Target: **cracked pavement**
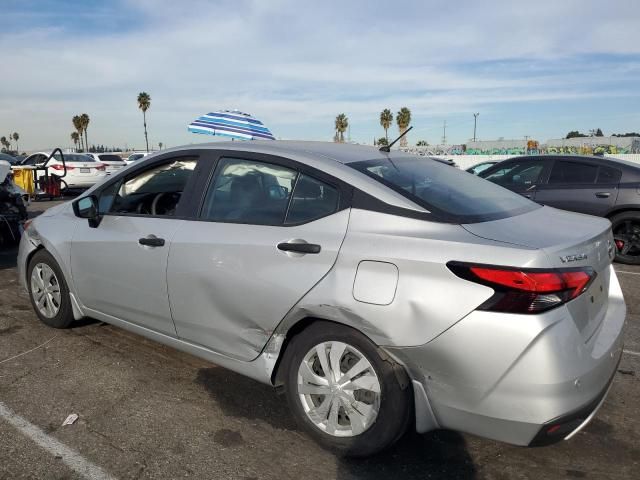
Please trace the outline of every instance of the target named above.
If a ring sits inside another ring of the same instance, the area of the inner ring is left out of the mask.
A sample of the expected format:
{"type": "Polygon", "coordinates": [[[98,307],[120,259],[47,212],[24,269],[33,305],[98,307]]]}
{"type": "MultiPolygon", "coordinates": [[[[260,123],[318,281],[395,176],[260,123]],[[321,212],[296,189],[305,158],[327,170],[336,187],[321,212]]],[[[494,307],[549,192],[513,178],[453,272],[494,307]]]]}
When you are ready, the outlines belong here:
{"type": "MultiPolygon", "coordinates": [[[[177,478],[284,479],[389,479],[436,479],[469,478],[490,479],[585,478],[636,479],[640,466],[640,356],[624,354],[611,394],[593,422],[570,442],[534,449],[520,448],[453,432],[436,432],[425,435],[408,434],[396,447],[378,457],[362,460],[343,460],[325,451],[298,430],[283,399],[269,387],[193,357],[100,322],[84,321],[65,331],[53,330],[40,323],[31,309],[27,294],[18,287],[14,251],[0,251],[0,362],[35,348],[32,352],[0,364],[0,402],[117,479],[177,478]],[[72,425],[60,426],[69,413],[77,413],[80,419],[72,425]]],[[[0,418],[0,479],[32,478],[73,479],[81,477],[0,418]]],[[[619,276],[628,306],[626,350],[640,353],[640,268],[618,264],[619,276]]],[[[55,202],[33,203],[31,211],[42,210],[55,202]]]]}

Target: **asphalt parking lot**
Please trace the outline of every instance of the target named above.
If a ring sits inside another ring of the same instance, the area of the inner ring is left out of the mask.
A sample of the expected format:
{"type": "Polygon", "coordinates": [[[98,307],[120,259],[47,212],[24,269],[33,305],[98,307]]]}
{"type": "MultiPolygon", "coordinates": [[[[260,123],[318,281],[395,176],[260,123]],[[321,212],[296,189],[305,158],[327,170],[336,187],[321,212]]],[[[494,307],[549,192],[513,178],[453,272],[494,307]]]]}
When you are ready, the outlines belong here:
{"type": "MultiPolygon", "coordinates": [[[[464,478],[493,479],[587,478],[637,479],[640,464],[640,267],[616,266],[628,306],[625,351],[609,397],[594,421],[569,442],[533,449],[514,447],[464,434],[442,431],[424,435],[408,434],[395,448],[379,456],[363,460],[340,459],[325,451],[298,430],[284,402],[270,387],[103,323],[87,320],[66,331],[53,330],[41,324],[33,313],[26,293],[18,287],[15,265],[15,250],[0,251],[0,479],[31,478],[136,478],[331,479],[441,479],[464,478]],[[72,412],[80,417],[71,425],[61,425],[72,412]]],[[[54,203],[38,202],[29,207],[36,214],[54,203]]]]}

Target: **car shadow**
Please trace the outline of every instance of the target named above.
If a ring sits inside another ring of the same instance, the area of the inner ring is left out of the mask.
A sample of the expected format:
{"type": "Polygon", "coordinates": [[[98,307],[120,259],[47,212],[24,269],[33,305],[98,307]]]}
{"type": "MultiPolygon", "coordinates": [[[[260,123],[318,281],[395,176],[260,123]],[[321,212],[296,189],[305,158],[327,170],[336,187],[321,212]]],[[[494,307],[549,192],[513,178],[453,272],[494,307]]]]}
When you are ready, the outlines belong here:
{"type": "MultiPolygon", "coordinates": [[[[345,480],[354,478],[376,480],[401,478],[406,479],[472,479],[476,477],[476,469],[466,447],[466,442],[463,436],[455,432],[447,431],[439,431],[420,435],[411,430],[391,449],[370,458],[336,458],[338,470],[336,478],[345,480]]],[[[257,420],[265,422],[279,430],[299,431],[295,421],[287,406],[286,401],[283,396],[276,393],[273,388],[220,367],[199,368],[195,382],[204,387],[211,397],[226,415],[253,421],[257,420]]]]}

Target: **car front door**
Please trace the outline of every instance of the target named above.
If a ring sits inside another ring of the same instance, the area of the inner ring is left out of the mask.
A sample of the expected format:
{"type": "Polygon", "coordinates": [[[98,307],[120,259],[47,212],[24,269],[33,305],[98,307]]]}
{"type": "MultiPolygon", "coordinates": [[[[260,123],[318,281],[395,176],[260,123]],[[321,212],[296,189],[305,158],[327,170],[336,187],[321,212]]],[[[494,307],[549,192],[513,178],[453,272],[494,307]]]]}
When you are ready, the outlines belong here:
{"type": "Polygon", "coordinates": [[[487,170],[480,172],[479,176],[531,199],[536,199],[536,191],[539,184],[544,178],[547,173],[549,166],[549,161],[538,157],[522,157],[515,159],[506,161],[495,165],[487,170]]]}
{"type": "Polygon", "coordinates": [[[278,324],[292,307],[329,272],[335,262],[348,226],[350,190],[339,182],[328,179],[318,172],[308,173],[292,162],[275,157],[244,153],[232,153],[218,159],[212,179],[201,188],[206,191],[198,219],[176,233],[171,246],[167,274],[170,303],[177,331],[179,337],[228,356],[247,361],[256,358],[278,324]]]}
{"type": "Polygon", "coordinates": [[[543,204],[562,209],[599,216],[604,216],[615,204],[618,193],[618,185],[621,174],[620,170],[593,162],[568,158],[555,160],[547,182],[538,186],[536,196],[536,201],[543,204]]]}
{"type": "Polygon", "coordinates": [[[101,221],[96,228],[83,221],[77,228],[72,239],[71,255],[72,277],[80,301],[96,317],[104,316],[113,317],[159,332],[175,336],[175,328],[171,317],[166,284],[167,259],[171,241],[177,231],[185,228],[189,214],[189,203],[186,199],[198,164],[197,156],[182,156],[164,159],[117,179],[103,187],[97,195],[99,199],[99,210],[103,213],[101,221]]]}

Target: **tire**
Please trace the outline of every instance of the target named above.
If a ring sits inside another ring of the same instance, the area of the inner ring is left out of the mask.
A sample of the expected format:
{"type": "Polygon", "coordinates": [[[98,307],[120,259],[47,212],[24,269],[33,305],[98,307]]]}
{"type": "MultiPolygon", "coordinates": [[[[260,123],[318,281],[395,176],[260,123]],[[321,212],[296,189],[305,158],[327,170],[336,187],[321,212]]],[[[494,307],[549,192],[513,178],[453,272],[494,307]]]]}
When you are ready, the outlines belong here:
{"type": "Polygon", "coordinates": [[[640,211],[627,211],[615,215],[610,219],[612,223],[612,229],[616,246],[616,254],[615,261],[625,264],[634,265],[640,265],[640,211]]]}
{"type": "Polygon", "coordinates": [[[286,350],[283,362],[285,385],[285,395],[298,424],[313,438],[324,447],[340,455],[358,457],[373,455],[391,446],[404,434],[413,416],[413,395],[409,380],[404,368],[396,363],[366,337],[355,330],[335,323],[319,321],[314,323],[293,338],[286,350]],[[368,386],[368,388],[356,388],[351,381],[341,382],[342,387],[334,380],[349,371],[356,372],[360,367],[353,368],[355,364],[365,365],[366,361],[369,365],[359,374],[354,375],[353,379],[359,382],[358,386],[368,386]],[[317,347],[325,354],[326,364],[330,372],[336,372],[329,366],[336,365],[341,372],[322,376],[323,370],[317,347]],[[337,362],[332,361],[331,354],[335,350],[335,356],[337,362]],[[375,385],[377,378],[379,389],[375,385]]]}
{"type": "Polygon", "coordinates": [[[28,265],[27,272],[28,293],[35,312],[41,321],[51,327],[61,329],[68,328],[74,320],[71,302],[68,287],[58,264],[51,254],[45,250],[39,250],[33,256],[28,265]],[[45,288],[44,299],[40,294],[45,288]],[[39,307],[38,299],[44,302],[39,307]],[[38,277],[42,282],[38,282],[38,277]]]}

